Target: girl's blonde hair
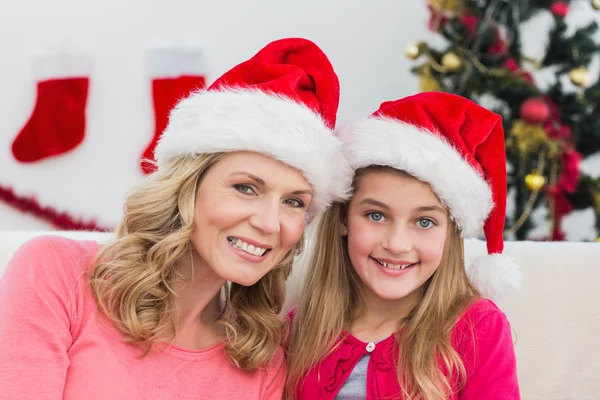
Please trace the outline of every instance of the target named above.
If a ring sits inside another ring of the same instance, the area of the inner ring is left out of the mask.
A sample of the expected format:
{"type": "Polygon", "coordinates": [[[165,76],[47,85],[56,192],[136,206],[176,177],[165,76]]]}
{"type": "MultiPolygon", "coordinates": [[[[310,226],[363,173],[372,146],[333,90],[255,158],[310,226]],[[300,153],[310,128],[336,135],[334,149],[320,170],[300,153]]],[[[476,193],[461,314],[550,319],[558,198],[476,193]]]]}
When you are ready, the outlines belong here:
{"type": "MultiPolygon", "coordinates": [[[[154,344],[170,342],[175,336],[177,316],[175,305],[176,294],[173,288],[174,281],[182,279],[176,268],[177,260],[191,252],[190,238],[194,230],[195,197],[198,187],[209,168],[224,157],[223,153],[198,155],[194,157],[184,156],[176,158],[164,169],[154,173],[127,197],[124,208],[124,217],[118,229],[116,241],[103,248],[93,263],[90,280],[92,290],[99,307],[110,319],[118,330],[124,334],[126,342],[140,345],[144,351],[143,356],[149,352],[154,344]]],[[[303,246],[303,238],[277,266],[252,286],[246,287],[238,284],[224,285],[223,292],[225,299],[224,309],[218,321],[224,328],[227,339],[225,347],[227,355],[234,364],[248,371],[252,371],[270,361],[274,355],[281,340],[282,323],[279,316],[285,296],[285,282],[291,270],[294,253],[303,246]]]]}
{"type": "MultiPolygon", "coordinates": [[[[399,350],[397,369],[402,396],[407,399],[438,400],[445,399],[465,382],[465,367],[451,343],[452,329],[461,313],[479,294],[469,281],[464,268],[464,244],[458,227],[450,219],[443,253],[439,268],[425,284],[424,296],[418,305],[398,325],[397,334],[399,350]]],[[[292,399],[296,398],[296,391],[306,373],[335,349],[335,344],[345,330],[349,329],[355,315],[365,307],[361,281],[354,269],[348,255],[347,238],[342,236],[342,225],[346,218],[347,204],[336,203],[325,212],[318,224],[313,251],[300,292],[300,302],[296,312],[287,346],[288,354],[288,379],[286,385],[286,398],[292,399]]],[[[377,166],[358,170],[352,187],[357,188],[365,171],[390,171],[411,176],[394,168],[377,166]]]]}

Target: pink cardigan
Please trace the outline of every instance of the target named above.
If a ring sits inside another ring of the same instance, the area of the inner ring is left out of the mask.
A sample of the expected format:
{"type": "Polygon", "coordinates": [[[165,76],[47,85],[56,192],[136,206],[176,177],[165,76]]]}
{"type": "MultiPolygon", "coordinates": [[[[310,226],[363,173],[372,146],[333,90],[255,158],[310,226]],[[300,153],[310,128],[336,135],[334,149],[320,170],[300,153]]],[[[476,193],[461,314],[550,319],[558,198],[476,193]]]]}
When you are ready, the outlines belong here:
{"type": "MultiPolygon", "coordinates": [[[[482,299],[473,303],[456,324],[452,334],[453,345],[463,360],[467,373],[466,386],[448,399],[454,400],[516,400],[520,398],[516,369],[516,362],[510,327],[505,316],[494,303],[486,299],[482,299]]],[[[342,341],[338,348],[308,372],[304,381],[297,387],[298,400],[333,400],[360,358],[372,350],[367,372],[367,400],[392,399],[401,399],[397,377],[396,359],[392,356],[399,349],[393,334],[373,347],[348,334],[342,341]]]]}
{"type": "Polygon", "coordinates": [[[123,342],[123,337],[98,310],[86,277],[86,272],[99,246],[94,242],[80,242],[58,237],[48,236],[34,239],[20,248],[14,256],[0,282],[0,399],[90,399],[201,399],[205,400],[240,399],[248,400],[281,399],[285,376],[284,352],[279,350],[270,364],[252,375],[233,366],[226,357],[223,343],[198,351],[171,346],[153,352],[140,360],[140,349],[123,342]]]}

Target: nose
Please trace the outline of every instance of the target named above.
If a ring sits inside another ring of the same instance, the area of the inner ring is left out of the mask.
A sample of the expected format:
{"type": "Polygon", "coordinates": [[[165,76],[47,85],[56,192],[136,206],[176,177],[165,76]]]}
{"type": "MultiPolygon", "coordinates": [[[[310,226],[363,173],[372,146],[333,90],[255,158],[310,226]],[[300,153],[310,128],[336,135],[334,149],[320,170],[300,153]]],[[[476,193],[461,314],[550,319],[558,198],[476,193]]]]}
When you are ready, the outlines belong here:
{"type": "Polygon", "coordinates": [[[409,252],[413,246],[411,237],[407,227],[402,224],[396,224],[389,229],[386,233],[382,246],[386,250],[393,254],[399,254],[409,252]]]}
{"type": "Polygon", "coordinates": [[[280,231],[280,206],[278,200],[274,200],[264,199],[258,207],[256,211],[250,216],[249,221],[250,225],[267,235],[277,233],[280,231]]]}

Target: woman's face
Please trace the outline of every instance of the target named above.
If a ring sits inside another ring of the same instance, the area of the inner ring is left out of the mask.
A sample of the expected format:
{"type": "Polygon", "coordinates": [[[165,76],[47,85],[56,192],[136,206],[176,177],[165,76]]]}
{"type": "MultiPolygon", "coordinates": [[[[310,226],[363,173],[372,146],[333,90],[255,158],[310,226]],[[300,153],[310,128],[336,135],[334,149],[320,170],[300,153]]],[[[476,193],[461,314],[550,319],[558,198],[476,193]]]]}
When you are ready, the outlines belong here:
{"type": "Polygon", "coordinates": [[[307,209],[312,197],[312,187],[298,170],[263,154],[248,152],[234,152],[212,165],[200,183],[196,196],[194,221],[195,227],[191,240],[194,248],[200,257],[215,274],[225,280],[248,286],[255,283],[276,266],[302,237],[307,209]]]}

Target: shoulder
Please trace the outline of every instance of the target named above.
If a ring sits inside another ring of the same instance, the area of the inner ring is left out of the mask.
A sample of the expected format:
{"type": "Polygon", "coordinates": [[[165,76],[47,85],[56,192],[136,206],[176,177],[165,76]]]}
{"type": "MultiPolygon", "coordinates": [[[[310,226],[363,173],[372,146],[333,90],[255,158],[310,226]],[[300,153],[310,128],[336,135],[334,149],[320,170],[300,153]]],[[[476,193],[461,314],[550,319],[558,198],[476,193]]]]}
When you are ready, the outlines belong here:
{"type": "Polygon", "coordinates": [[[53,235],[46,235],[31,239],[19,247],[9,262],[6,272],[9,276],[13,274],[25,274],[36,271],[33,275],[40,279],[66,279],[70,277],[75,278],[87,269],[99,250],[99,245],[92,241],[79,241],[53,235]]]}
{"type": "Polygon", "coordinates": [[[504,321],[508,322],[506,316],[494,302],[485,298],[480,298],[470,304],[459,319],[456,325],[458,327],[467,324],[478,324],[493,321],[504,321]]]}
{"type": "Polygon", "coordinates": [[[453,337],[455,344],[459,344],[467,342],[485,342],[489,340],[511,340],[511,328],[507,317],[493,301],[483,298],[475,301],[469,305],[457,322],[453,331],[453,337]]]}
{"type": "Polygon", "coordinates": [[[52,260],[61,260],[76,261],[84,259],[92,259],[97,253],[99,249],[98,243],[91,241],[84,241],[76,240],[55,235],[44,235],[32,239],[22,245],[15,254],[15,257],[20,257],[28,259],[36,259],[49,261],[52,260]]]}

